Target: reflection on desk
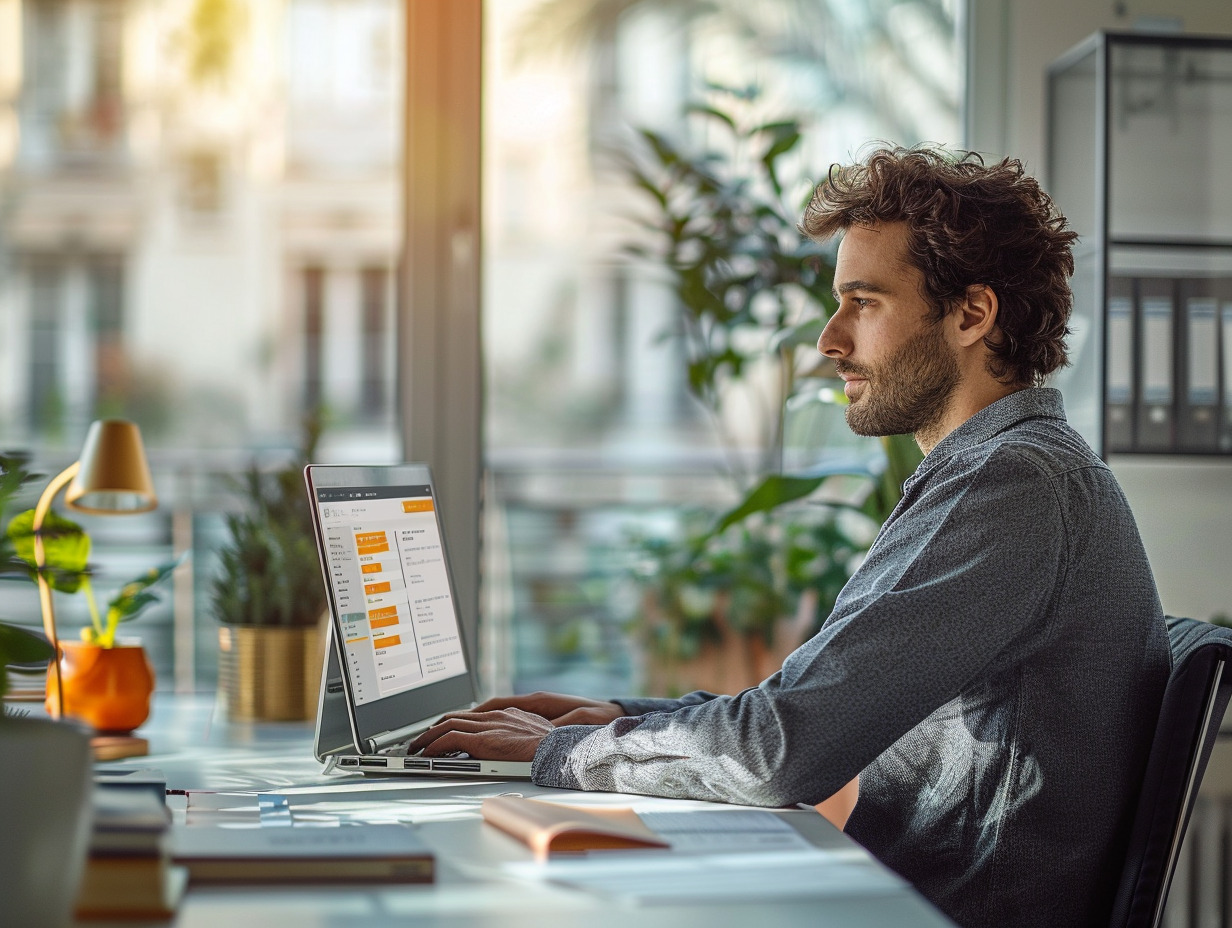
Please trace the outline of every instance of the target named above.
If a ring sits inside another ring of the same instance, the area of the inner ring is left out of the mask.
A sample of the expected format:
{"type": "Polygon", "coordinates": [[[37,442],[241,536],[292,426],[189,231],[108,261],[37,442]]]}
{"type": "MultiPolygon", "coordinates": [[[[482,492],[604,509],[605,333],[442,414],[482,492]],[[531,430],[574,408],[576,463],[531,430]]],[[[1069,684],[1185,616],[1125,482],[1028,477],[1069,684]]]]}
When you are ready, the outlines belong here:
{"type": "Polygon", "coordinates": [[[151,751],[140,765],[162,769],[170,789],[183,791],[168,798],[177,820],[185,823],[192,791],[236,794],[196,804],[260,818],[259,793],[276,793],[263,806],[300,822],[343,820],[415,823],[419,836],[438,857],[435,886],[190,887],[175,921],[177,928],[379,925],[426,919],[433,924],[540,928],[557,925],[725,928],[729,926],[946,926],[952,924],[912,889],[811,809],[765,812],[789,824],[808,847],[775,846],[762,850],[727,842],[717,850],[604,852],[537,863],[528,847],[480,820],[483,798],[512,793],[580,805],[633,807],[654,829],[658,813],[696,813],[699,828],[714,828],[713,812],[730,813],[741,807],[648,797],[550,790],[525,783],[416,781],[323,775],[311,752],[310,724],[229,723],[215,715],[213,697],[158,695],[151,720],[139,733],[150,739],[151,751]]]}

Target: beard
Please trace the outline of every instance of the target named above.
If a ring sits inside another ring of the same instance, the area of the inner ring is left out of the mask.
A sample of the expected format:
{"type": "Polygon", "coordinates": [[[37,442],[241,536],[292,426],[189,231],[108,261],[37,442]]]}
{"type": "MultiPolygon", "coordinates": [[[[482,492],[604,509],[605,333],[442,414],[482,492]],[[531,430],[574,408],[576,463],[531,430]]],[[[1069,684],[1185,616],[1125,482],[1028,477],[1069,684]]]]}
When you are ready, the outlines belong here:
{"type": "Polygon", "coordinates": [[[864,436],[884,436],[900,434],[916,434],[940,423],[961,375],[955,351],[946,343],[940,325],[931,325],[923,332],[914,336],[884,362],[869,366],[837,362],[835,366],[840,373],[850,373],[866,379],[861,395],[849,404],[846,411],[846,421],[854,433],[864,436]]]}

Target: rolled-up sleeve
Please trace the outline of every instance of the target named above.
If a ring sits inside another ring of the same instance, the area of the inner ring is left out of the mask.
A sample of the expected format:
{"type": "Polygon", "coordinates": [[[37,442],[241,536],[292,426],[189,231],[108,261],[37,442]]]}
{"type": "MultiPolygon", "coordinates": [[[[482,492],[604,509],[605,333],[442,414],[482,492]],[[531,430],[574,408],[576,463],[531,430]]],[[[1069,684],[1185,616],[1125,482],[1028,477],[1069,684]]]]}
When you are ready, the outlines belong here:
{"type": "Polygon", "coordinates": [[[994,671],[997,660],[1009,650],[1019,660],[1046,639],[1050,605],[1064,581],[1066,535],[1063,511],[1047,474],[1020,448],[1002,445],[977,463],[955,462],[939,468],[906,495],[818,633],[788,657],[781,670],[757,686],[730,697],[697,692],[678,700],[619,700],[625,711],[639,713],[604,726],[567,726],[547,734],[536,754],[531,777],[541,785],[775,806],[822,802],[898,739],[979,676],[994,671]]]}

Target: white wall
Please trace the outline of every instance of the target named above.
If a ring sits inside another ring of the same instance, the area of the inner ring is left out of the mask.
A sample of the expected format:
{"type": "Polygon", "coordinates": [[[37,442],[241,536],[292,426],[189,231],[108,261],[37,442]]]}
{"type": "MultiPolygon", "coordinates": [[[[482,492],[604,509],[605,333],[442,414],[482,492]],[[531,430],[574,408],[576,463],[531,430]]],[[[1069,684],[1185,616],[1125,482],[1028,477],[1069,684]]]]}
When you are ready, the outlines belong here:
{"type": "MultiPolygon", "coordinates": [[[[1054,60],[1096,30],[1128,30],[1147,18],[1179,19],[1185,33],[1232,36],[1232,2],[1224,0],[969,0],[969,29],[973,42],[968,82],[969,108],[967,146],[986,153],[1019,156],[1032,174],[1043,173],[1045,149],[1045,69],[1054,60]]],[[[1220,612],[1232,617],[1232,460],[1155,456],[1113,456],[1110,461],[1134,509],[1152,563],[1166,613],[1207,619],[1220,612]]]]}
{"type": "Polygon", "coordinates": [[[969,31],[973,42],[973,60],[968,77],[969,117],[967,146],[985,152],[1018,156],[1032,174],[1044,171],[1045,111],[1045,69],[1053,61],[1096,30],[1126,31],[1147,20],[1179,20],[1185,33],[1232,36],[1232,2],[1225,0],[1007,0],[968,0],[969,31]]]}

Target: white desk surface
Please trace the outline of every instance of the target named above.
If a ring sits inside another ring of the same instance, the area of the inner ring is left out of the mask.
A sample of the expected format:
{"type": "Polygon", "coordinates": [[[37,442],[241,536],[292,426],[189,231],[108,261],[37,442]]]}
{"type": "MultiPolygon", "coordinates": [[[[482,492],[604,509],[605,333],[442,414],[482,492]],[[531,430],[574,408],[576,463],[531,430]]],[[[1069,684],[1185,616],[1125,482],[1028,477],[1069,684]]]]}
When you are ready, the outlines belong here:
{"type": "MultiPolygon", "coordinates": [[[[890,880],[879,863],[812,810],[778,811],[812,844],[868,877],[869,890],[850,885],[796,899],[771,898],[754,890],[749,900],[712,899],[656,903],[591,892],[510,874],[509,863],[533,860],[528,848],[481,821],[478,807],[483,797],[510,792],[574,802],[632,806],[640,810],[724,809],[716,804],[544,789],[525,782],[418,781],[406,778],[371,779],[356,775],[324,776],[311,751],[312,723],[231,723],[219,717],[212,697],[159,695],[151,719],[137,732],[150,740],[150,756],[106,764],[111,767],[152,767],[164,772],[170,789],[218,791],[271,791],[287,794],[293,810],[322,810],[330,814],[371,819],[374,808],[393,819],[416,822],[420,836],[437,854],[437,879],[434,885],[282,887],[189,887],[174,923],[178,928],[323,928],[327,926],[435,925],[544,928],[548,926],[702,928],[824,926],[948,926],[952,924],[902,881],[890,880]]],[[[118,923],[82,922],[96,927],[118,923]]]]}

